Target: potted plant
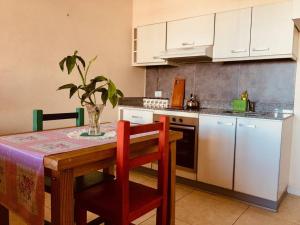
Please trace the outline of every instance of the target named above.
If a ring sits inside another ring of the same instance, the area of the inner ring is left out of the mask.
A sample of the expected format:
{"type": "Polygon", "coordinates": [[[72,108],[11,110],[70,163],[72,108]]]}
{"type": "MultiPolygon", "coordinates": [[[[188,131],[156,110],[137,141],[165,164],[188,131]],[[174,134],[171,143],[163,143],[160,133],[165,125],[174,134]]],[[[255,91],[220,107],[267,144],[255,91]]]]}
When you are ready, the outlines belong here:
{"type": "Polygon", "coordinates": [[[81,79],[81,84],[77,85],[72,83],[66,84],[58,88],[58,90],[69,89],[69,98],[72,98],[76,93],[81,102],[81,105],[86,107],[88,112],[89,118],[89,126],[88,135],[101,135],[99,118],[108,100],[114,108],[117,105],[120,98],[124,96],[122,92],[118,89],[116,87],[113,81],[109,79],[104,76],[97,76],[92,79],[88,80],[89,70],[92,64],[97,58],[97,56],[90,60],[87,66],[85,61],[82,57],[78,55],[78,51],[75,51],[73,55],[67,56],[62,59],[59,63],[59,65],[62,72],[66,68],[68,74],[71,74],[75,67],[81,79]],[[98,96],[100,96],[100,102],[96,100],[98,100],[98,96]]]}

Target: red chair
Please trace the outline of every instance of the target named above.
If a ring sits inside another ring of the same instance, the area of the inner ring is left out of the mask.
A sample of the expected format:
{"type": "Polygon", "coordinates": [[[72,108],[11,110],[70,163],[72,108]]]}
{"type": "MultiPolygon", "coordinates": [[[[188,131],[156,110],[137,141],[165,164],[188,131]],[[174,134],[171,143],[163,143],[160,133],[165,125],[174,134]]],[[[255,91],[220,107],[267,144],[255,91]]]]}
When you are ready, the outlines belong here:
{"type": "Polygon", "coordinates": [[[100,215],[107,224],[120,225],[129,225],[133,221],[150,211],[157,208],[157,225],[166,225],[167,219],[168,175],[169,149],[169,118],[165,116],[161,116],[160,122],[151,124],[141,125],[130,127],[129,121],[119,121],[118,126],[117,147],[116,180],[93,187],[80,193],[76,197],[76,202],[75,211],[77,225],[87,225],[87,211],[100,215]],[[159,131],[159,138],[158,151],[134,158],[129,158],[130,146],[130,135],[150,132],[153,131],[159,131]],[[137,167],[156,160],[158,160],[158,185],[157,189],[152,188],[129,181],[129,171],[137,167]]]}

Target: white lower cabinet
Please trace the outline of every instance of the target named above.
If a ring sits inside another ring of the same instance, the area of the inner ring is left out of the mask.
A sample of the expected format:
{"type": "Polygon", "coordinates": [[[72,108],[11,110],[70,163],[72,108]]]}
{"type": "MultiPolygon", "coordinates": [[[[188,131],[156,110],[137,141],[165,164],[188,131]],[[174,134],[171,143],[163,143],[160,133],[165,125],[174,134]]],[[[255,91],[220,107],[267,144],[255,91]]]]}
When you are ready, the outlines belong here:
{"type": "Polygon", "coordinates": [[[204,183],[210,184],[228,189],[233,189],[234,151],[235,139],[236,117],[231,117],[213,116],[199,115],[199,128],[198,151],[198,165],[197,180],[204,183]]]}
{"type": "Polygon", "coordinates": [[[254,119],[244,119],[238,118],[237,121],[236,146],[235,171],[235,176],[234,189],[235,191],[274,201],[278,201],[278,190],[280,170],[281,139],[282,127],[282,121],[254,119]]]}
{"type": "Polygon", "coordinates": [[[153,113],[152,111],[136,109],[123,109],[121,113],[120,114],[120,119],[126,120],[131,122],[132,123],[143,124],[152,123],[153,121],[153,113]]]}

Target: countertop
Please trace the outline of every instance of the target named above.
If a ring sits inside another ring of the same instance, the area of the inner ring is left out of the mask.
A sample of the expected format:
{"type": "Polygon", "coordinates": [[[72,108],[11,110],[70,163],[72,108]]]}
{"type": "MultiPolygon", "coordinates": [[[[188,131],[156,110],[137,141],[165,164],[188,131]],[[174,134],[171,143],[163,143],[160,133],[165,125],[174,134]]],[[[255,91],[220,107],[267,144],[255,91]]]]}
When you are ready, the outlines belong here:
{"type": "Polygon", "coordinates": [[[224,109],[202,108],[197,110],[183,109],[176,109],[170,108],[164,109],[152,108],[148,108],[141,106],[120,105],[120,107],[141,108],[139,109],[150,110],[157,111],[180,112],[197,114],[204,115],[210,115],[231,116],[235,117],[254,118],[260,119],[279,120],[284,120],[294,116],[294,114],[292,113],[272,112],[247,112],[241,113],[233,112],[229,110],[225,109],[224,109]]]}

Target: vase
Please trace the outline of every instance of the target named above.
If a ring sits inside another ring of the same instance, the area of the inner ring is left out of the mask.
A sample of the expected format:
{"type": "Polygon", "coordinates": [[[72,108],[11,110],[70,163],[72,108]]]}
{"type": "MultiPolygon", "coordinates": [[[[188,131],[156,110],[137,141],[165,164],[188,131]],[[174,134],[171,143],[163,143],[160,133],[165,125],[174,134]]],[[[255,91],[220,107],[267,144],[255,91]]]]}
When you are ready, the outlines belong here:
{"type": "Polygon", "coordinates": [[[103,104],[99,104],[95,105],[88,104],[86,106],[88,113],[89,119],[88,134],[91,136],[96,136],[101,135],[100,124],[100,117],[102,112],[104,108],[104,106],[103,104]]]}

